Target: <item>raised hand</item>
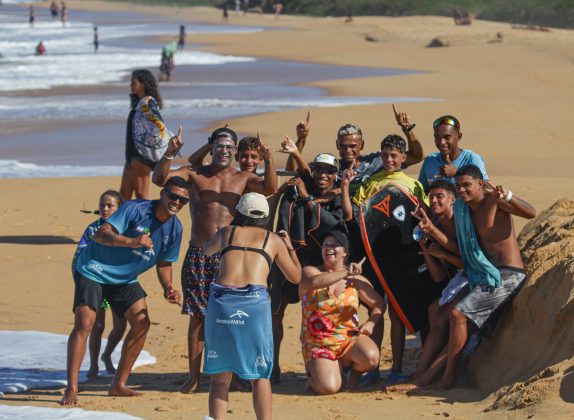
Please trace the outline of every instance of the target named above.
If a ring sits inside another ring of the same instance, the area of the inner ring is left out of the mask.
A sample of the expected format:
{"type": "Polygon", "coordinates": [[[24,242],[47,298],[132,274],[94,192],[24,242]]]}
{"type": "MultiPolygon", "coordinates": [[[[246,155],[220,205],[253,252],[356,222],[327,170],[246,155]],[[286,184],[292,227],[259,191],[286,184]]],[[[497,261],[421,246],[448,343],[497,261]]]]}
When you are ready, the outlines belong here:
{"type": "Polygon", "coordinates": [[[179,125],[178,131],[176,135],[170,138],[167,149],[165,153],[166,155],[171,157],[175,156],[183,145],[184,144],[182,139],[183,135],[183,129],[181,125],[179,125]]]}
{"type": "Polygon", "coordinates": [[[356,178],[357,174],[353,169],[346,169],[343,173],[341,184],[343,186],[347,186],[356,178]]]}
{"type": "Polygon", "coordinates": [[[309,110],[306,117],[306,120],[298,123],[296,127],[297,138],[299,139],[307,137],[309,133],[310,121],[311,111],[309,110]]]}
{"type": "Polygon", "coordinates": [[[440,177],[445,177],[450,178],[454,177],[457,171],[457,168],[452,162],[449,155],[448,154],[443,156],[444,161],[445,159],[446,165],[441,166],[439,169],[440,177]]]}
{"type": "Polygon", "coordinates": [[[303,181],[300,177],[295,177],[293,178],[292,178],[287,181],[287,185],[297,188],[299,196],[303,198],[305,198],[309,195],[306,189],[305,183],[303,181]]]}
{"type": "Polygon", "coordinates": [[[422,207],[419,203],[415,209],[411,214],[414,217],[419,220],[418,226],[422,230],[424,234],[428,236],[434,228],[434,225],[422,207]]]}
{"type": "Polygon", "coordinates": [[[363,257],[359,262],[355,263],[350,263],[347,269],[347,275],[349,276],[353,276],[358,275],[362,273],[362,266],[366,259],[366,257],[363,257]]]}
{"type": "Polygon", "coordinates": [[[397,123],[402,129],[406,129],[410,127],[411,125],[408,114],[407,113],[399,112],[396,107],[394,103],[393,102],[392,106],[395,117],[397,123]]]}
{"type": "Polygon", "coordinates": [[[258,152],[260,156],[263,160],[268,161],[272,158],[272,153],[269,145],[266,144],[261,141],[260,134],[261,133],[257,132],[257,138],[259,142],[258,152]]]}
{"type": "Polygon", "coordinates": [[[298,150],[294,142],[287,136],[285,136],[285,137],[281,144],[281,149],[278,150],[278,152],[283,153],[288,153],[290,154],[298,150]]]}
{"type": "Polygon", "coordinates": [[[499,185],[495,187],[487,181],[485,181],[483,185],[483,188],[486,194],[490,195],[494,195],[498,200],[504,200],[508,193],[508,191],[503,187],[499,185]]]}

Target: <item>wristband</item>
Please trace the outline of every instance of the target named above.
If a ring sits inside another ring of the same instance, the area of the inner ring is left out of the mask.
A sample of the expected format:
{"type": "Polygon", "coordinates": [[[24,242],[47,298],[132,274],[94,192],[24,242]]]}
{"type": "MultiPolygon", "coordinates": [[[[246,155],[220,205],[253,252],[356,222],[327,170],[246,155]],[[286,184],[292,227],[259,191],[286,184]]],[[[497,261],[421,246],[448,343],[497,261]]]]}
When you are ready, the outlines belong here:
{"type": "Polygon", "coordinates": [[[512,198],[513,194],[512,191],[509,190],[507,193],[506,197],[504,197],[504,201],[507,202],[509,202],[512,198]]]}
{"type": "Polygon", "coordinates": [[[307,196],[309,197],[304,198],[305,203],[306,202],[309,202],[313,200],[314,200],[315,197],[312,195],[307,196]]]}
{"type": "Polygon", "coordinates": [[[175,158],[176,154],[174,154],[174,155],[170,157],[165,154],[164,153],[163,158],[165,158],[167,160],[173,160],[175,158]]]}
{"type": "Polygon", "coordinates": [[[403,128],[404,133],[412,131],[416,126],[416,124],[414,123],[412,124],[411,124],[407,127],[403,128]]]}

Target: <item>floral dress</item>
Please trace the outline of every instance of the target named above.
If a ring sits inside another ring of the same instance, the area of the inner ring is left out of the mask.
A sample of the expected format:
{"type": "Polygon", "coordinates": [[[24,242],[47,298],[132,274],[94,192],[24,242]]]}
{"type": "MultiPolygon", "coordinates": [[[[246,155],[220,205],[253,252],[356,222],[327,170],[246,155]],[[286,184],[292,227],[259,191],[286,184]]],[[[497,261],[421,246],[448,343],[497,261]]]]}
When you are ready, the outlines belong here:
{"type": "Polygon", "coordinates": [[[340,295],[336,296],[326,288],[310,290],[301,298],[302,308],[301,340],[303,357],[306,365],[311,359],[325,358],[331,360],[336,360],[342,357],[352,346],[356,340],[356,336],[352,336],[348,331],[358,327],[359,294],[352,282],[348,282],[345,289],[340,295]]]}

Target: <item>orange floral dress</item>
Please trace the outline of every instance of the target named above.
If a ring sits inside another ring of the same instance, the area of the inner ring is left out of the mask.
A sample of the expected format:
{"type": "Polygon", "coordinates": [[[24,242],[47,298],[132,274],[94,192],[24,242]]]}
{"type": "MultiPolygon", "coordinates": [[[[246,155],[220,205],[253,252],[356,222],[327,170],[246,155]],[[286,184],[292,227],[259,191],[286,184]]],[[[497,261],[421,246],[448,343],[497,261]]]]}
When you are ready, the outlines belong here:
{"type": "Polygon", "coordinates": [[[355,342],[357,337],[349,334],[349,330],[358,328],[359,293],[350,281],[340,295],[336,296],[326,288],[310,290],[301,298],[302,310],[302,318],[300,339],[302,343],[302,351],[305,364],[313,359],[324,358],[332,360],[336,360],[343,356],[352,346],[355,342]]]}

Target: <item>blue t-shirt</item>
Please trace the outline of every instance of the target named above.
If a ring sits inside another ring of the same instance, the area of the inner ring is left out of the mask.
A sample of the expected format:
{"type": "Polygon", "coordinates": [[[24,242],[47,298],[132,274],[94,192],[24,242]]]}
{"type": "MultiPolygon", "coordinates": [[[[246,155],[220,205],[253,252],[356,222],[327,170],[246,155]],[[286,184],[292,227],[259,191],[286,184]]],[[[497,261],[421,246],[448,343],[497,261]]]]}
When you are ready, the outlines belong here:
{"type": "MultiPolygon", "coordinates": [[[[447,165],[438,151],[425,157],[423,164],[421,168],[418,180],[423,186],[426,192],[428,192],[430,184],[439,179],[444,179],[449,181],[454,184],[454,178],[435,178],[435,176],[440,174],[440,167],[447,165]]],[[[482,157],[473,151],[464,149],[461,153],[452,163],[457,169],[465,165],[470,164],[476,165],[481,171],[485,180],[489,180],[486,170],[483,159],[482,157]]]]}
{"type": "Polygon", "coordinates": [[[146,271],[160,261],[175,262],[178,258],[182,235],[182,226],[178,219],[174,216],[164,223],[160,222],[155,216],[155,206],[159,201],[133,200],[123,204],[107,221],[119,234],[131,238],[137,237],[149,232],[153,245],[153,249],[104,246],[92,240],[80,254],[76,264],[77,271],[83,276],[100,283],[116,285],[132,283],[137,281],[137,276],[146,271]]]}

